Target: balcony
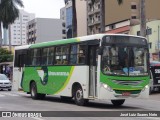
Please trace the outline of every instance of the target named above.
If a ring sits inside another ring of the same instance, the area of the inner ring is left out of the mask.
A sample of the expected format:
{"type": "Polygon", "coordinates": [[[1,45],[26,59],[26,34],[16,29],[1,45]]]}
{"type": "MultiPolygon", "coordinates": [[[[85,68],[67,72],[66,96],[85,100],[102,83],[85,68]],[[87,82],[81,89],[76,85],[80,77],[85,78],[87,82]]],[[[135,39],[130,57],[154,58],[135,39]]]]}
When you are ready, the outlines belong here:
{"type": "Polygon", "coordinates": [[[98,13],[100,13],[100,9],[90,9],[92,10],[88,11],[88,15],[92,15],[98,13]]]}

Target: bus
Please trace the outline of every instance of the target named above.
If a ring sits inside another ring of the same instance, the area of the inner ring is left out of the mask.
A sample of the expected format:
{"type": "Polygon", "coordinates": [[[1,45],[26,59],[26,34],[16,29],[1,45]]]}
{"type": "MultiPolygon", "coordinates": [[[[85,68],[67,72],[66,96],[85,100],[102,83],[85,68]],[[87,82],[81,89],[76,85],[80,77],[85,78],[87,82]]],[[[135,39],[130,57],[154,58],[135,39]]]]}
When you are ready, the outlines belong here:
{"type": "Polygon", "coordinates": [[[119,106],[123,104],[127,98],[148,98],[149,94],[149,53],[147,41],[144,37],[140,37],[136,36],[121,34],[96,34],[92,35],[80,37],[61,40],[58,40],[40,43],[27,45],[18,47],[15,48],[15,53],[13,73],[14,81],[19,81],[18,86],[22,88],[25,93],[31,94],[31,99],[43,99],[47,95],[54,95],[59,96],[63,99],[73,99],[77,105],[81,106],[86,104],[90,100],[110,100],[114,105],[119,106]]]}

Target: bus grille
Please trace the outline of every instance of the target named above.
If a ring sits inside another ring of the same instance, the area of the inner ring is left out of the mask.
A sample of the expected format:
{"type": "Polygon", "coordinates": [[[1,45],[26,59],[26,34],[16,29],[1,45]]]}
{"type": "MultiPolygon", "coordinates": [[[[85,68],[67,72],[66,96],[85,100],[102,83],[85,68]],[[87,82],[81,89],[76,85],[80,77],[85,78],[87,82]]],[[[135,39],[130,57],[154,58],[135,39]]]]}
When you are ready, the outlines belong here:
{"type": "Polygon", "coordinates": [[[136,86],[142,83],[144,81],[142,80],[133,81],[119,80],[113,80],[114,83],[121,85],[129,85],[136,86]]]}

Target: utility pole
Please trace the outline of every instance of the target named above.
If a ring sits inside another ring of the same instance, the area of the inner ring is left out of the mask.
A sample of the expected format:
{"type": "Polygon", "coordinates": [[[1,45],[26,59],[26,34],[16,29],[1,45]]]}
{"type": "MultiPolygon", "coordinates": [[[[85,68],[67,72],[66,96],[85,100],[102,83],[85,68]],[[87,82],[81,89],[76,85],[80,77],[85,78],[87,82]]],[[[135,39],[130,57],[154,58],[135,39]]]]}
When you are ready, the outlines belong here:
{"type": "Polygon", "coordinates": [[[158,27],[158,61],[160,61],[159,50],[159,24],[158,27]]]}
{"type": "Polygon", "coordinates": [[[144,37],[146,37],[146,20],[145,7],[145,0],[140,0],[140,35],[144,37]]]}

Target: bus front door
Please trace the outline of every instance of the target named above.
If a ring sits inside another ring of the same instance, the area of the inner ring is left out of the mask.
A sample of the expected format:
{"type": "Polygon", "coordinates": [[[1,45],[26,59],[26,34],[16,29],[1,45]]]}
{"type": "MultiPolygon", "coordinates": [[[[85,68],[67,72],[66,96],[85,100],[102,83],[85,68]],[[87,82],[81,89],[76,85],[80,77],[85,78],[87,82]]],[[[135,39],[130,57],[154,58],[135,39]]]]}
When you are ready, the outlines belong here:
{"type": "Polygon", "coordinates": [[[92,97],[97,97],[97,63],[98,53],[97,55],[98,46],[96,45],[91,45],[93,46],[89,46],[89,56],[88,61],[89,59],[88,63],[89,61],[89,97],[94,98],[92,97]]]}

